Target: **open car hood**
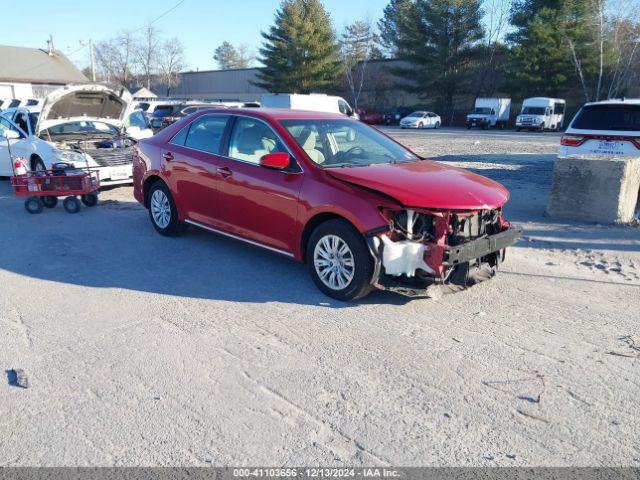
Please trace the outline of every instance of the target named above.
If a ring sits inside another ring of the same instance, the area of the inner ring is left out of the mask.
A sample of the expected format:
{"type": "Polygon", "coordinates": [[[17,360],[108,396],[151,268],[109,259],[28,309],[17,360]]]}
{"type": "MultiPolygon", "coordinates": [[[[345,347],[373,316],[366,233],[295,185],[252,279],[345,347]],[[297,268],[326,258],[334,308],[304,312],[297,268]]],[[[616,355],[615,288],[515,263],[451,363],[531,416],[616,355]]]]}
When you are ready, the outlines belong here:
{"type": "Polygon", "coordinates": [[[378,191],[395,199],[405,206],[438,209],[467,210],[492,209],[502,206],[510,198],[507,189],[499,183],[461,168],[447,166],[428,160],[407,163],[374,165],[363,167],[325,169],[328,174],[343,181],[378,191]]]}
{"type": "Polygon", "coordinates": [[[57,90],[48,95],[44,100],[36,129],[38,134],[49,127],[77,119],[89,119],[98,120],[118,126],[121,126],[132,105],[132,96],[126,89],[115,90],[103,85],[88,84],[65,87],[57,90]]]}

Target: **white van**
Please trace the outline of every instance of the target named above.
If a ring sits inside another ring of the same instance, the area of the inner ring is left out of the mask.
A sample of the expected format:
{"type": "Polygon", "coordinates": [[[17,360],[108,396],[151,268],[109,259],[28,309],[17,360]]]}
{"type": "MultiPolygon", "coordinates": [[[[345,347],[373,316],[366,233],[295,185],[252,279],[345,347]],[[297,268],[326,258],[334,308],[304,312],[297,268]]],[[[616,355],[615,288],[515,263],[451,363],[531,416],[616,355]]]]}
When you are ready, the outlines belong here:
{"type": "Polygon", "coordinates": [[[262,96],[260,104],[265,108],[269,108],[299,110],[323,112],[336,113],[340,113],[353,118],[358,119],[358,115],[348,103],[341,97],[322,94],[267,94],[262,96]]]}
{"type": "Polygon", "coordinates": [[[524,100],[521,111],[516,120],[516,130],[520,131],[523,129],[542,131],[546,130],[557,131],[561,129],[564,123],[566,104],[565,100],[545,97],[535,97],[524,100]]]}

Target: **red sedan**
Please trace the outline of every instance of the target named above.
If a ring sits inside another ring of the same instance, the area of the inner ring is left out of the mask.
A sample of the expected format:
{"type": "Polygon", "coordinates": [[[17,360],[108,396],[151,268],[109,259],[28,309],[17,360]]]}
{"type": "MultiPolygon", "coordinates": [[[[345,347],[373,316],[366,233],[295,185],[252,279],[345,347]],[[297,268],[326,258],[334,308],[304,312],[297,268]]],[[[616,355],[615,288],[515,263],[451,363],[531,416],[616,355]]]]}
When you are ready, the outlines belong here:
{"type": "Polygon", "coordinates": [[[198,112],[175,123],[152,138],[140,142],[134,160],[134,190],[136,199],[149,209],[152,225],[163,235],[178,235],[190,224],[305,262],[317,287],[327,295],[344,301],[362,297],[375,288],[394,290],[409,294],[420,294],[433,283],[446,281],[465,284],[475,267],[495,269],[503,257],[505,248],[517,241],[521,233],[502,218],[502,208],[510,195],[502,185],[463,169],[449,167],[421,158],[380,132],[360,122],[335,114],[265,109],[209,110],[198,112]]]}

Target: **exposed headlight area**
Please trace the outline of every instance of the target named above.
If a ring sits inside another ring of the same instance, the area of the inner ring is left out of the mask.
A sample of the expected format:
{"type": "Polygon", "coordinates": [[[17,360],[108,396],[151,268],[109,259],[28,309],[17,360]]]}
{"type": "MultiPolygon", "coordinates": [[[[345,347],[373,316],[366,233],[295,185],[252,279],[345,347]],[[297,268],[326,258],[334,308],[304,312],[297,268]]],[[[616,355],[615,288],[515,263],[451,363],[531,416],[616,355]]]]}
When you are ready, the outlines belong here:
{"type": "Polygon", "coordinates": [[[72,150],[64,150],[55,148],[52,153],[53,159],[58,162],[62,162],[74,164],[86,164],[86,159],[85,155],[79,152],[72,150]]]}
{"type": "Polygon", "coordinates": [[[399,210],[383,210],[383,215],[389,220],[389,230],[373,238],[370,244],[374,255],[379,263],[380,273],[377,286],[384,289],[398,290],[404,288],[425,288],[430,284],[447,281],[457,284],[466,284],[470,270],[484,266],[495,269],[504,257],[504,249],[517,241],[521,235],[521,230],[514,228],[502,219],[501,209],[491,209],[472,211],[430,211],[414,209],[401,209],[399,210]]]}

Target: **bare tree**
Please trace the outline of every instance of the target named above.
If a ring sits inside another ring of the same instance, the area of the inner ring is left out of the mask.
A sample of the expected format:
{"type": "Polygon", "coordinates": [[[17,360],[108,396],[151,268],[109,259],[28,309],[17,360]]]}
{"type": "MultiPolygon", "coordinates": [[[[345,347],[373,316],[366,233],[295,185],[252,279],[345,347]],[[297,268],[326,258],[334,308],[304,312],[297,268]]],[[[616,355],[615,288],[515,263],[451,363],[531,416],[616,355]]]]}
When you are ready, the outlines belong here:
{"type": "Polygon", "coordinates": [[[130,82],[135,74],[135,54],[138,49],[138,45],[137,40],[134,34],[130,32],[120,32],[117,36],[111,39],[99,42],[95,47],[96,64],[99,72],[99,76],[109,82],[113,82],[125,86],[130,82]]]}
{"type": "Polygon", "coordinates": [[[167,86],[167,97],[170,93],[170,90],[178,85],[180,80],[179,73],[186,68],[186,62],[184,54],[184,47],[177,37],[164,42],[160,47],[157,61],[161,82],[167,86]]]}
{"type": "Polygon", "coordinates": [[[151,25],[149,25],[143,29],[142,37],[137,52],[137,60],[140,67],[143,82],[147,89],[151,88],[153,77],[156,72],[158,55],[161,44],[158,30],[151,25]]]}
{"type": "Polygon", "coordinates": [[[637,19],[637,13],[640,9],[640,0],[615,0],[610,10],[618,13],[613,16],[610,27],[611,31],[610,38],[613,60],[611,65],[610,80],[608,91],[608,98],[613,98],[622,95],[640,75],[640,24],[637,19]]]}
{"type": "Polygon", "coordinates": [[[379,40],[378,36],[374,31],[372,22],[368,20],[359,20],[345,27],[344,31],[341,37],[341,53],[344,66],[344,73],[354,108],[358,108],[358,104],[367,75],[367,67],[368,63],[371,59],[381,57],[381,53],[378,47],[379,40]]]}
{"type": "Polygon", "coordinates": [[[508,31],[509,25],[511,2],[510,0],[485,0],[483,5],[485,29],[485,35],[480,53],[480,73],[477,85],[476,97],[482,94],[492,95],[495,90],[495,78],[497,69],[496,60],[498,51],[503,44],[504,37],[508,31]]]}

